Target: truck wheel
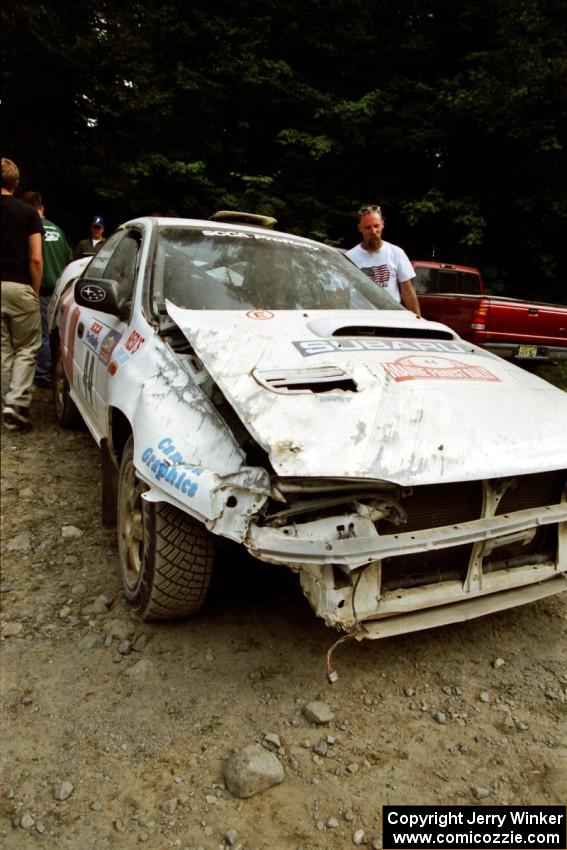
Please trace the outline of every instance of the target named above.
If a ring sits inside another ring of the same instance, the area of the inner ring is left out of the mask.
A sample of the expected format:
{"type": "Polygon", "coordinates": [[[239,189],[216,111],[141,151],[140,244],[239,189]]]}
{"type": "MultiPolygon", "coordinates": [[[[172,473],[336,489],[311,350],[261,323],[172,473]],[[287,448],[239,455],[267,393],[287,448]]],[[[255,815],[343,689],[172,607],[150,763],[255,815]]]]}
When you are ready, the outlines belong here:
{"type": "Polygon", "coordinates": [[[148,488],[137,477],[133,461],[134,443],[130,436],[123,451],[118,480],[118,542],[121,573],[126,599],[144,620],[159,620],[185,617],[197,612],[204,601],[210,582],[214,557],[214,542],[205,528],[191,517],[167,503],[150,503],[142,499],[142,493],[148,488]]]}
{"type": "Polygon", "coordinates": [[[59,424],[65,428],[75,428],[81,423],[82,418],[75,404],[70,396],[70,389],[69,384],[61,357],[59,346],[57,346],[53,364],[53,396],[55,407],[56,416],[59,424]]]}

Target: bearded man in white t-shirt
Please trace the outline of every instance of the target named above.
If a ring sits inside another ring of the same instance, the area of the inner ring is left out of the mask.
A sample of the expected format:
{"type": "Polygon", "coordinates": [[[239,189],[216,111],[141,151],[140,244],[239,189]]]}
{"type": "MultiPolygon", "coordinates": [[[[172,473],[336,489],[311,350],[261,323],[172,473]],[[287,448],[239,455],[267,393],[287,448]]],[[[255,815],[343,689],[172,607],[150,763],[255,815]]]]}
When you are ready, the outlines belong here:
{"type": "Polygon", "coordinates": [[[363,242],[346,252],[346,256],[378,285],[385,289],[394,299],[420,317],[420,309],[418,299],[412,281],[415,276],[415,271],[405,252],[397,246],[381,239],[385,221],[378,205],[360,207],[358,215],[358,229],[362,236],[363,242]]]}

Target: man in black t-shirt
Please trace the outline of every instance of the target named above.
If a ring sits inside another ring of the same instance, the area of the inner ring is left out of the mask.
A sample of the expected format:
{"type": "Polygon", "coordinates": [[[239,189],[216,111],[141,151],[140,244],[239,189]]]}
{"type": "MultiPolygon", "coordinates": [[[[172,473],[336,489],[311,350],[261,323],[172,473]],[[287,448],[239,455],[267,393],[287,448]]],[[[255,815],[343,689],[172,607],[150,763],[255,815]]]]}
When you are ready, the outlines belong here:
{"type": "Polygon", "coordinates": [[[2,158],[1,219],[1,252],[0,259],[1,281],[1,369],[2,421],[8,430],[28,430],[31,426],[29,415],[37,353],[41,344],[41,324],[39,304],[39,294],[43,270],[42,249],[43,230],[40,217],[34,208],[13,196],[19,181],[19,170],[11,160],[2,158]]]}

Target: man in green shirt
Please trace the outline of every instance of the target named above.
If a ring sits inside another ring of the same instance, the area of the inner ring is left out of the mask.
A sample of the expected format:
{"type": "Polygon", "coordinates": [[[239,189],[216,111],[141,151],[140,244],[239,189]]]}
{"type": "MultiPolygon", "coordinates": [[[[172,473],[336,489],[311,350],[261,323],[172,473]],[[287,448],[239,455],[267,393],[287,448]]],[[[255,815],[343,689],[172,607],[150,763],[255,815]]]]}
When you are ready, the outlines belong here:
{"type": "Polygon", "coordinates": [[[43,273],[39,297],[42,327],[42,344],[38,353],[36,373],[34,382],[38,387],[51,387],[51,356],[47,314],[49,302],[57,281],[63,269],[72,259],[72,251],[62,230],[54,223],[46,219],[42,198],[39,192],[28,191],[22,194],[22,200],[35,208],[39,214],[42,221],[44,233],[42,249],[43,257],[43,273]]]}

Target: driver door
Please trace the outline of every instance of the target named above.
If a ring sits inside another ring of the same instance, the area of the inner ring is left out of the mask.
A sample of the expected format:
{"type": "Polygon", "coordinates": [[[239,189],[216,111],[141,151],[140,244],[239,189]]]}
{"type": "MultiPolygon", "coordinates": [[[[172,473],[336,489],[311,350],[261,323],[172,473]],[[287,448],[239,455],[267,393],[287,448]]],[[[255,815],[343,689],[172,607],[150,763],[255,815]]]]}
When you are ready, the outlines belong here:
{"type": "MultiPolygon", "coordinates": [[[[89,428],[99,443],[107,434],[106,396],[108,375],[107,368],[113,350],[123,336],[127,323],[124,319],[97,311],[95,303],[91,308],[81,308],[81,314],[75,329],[73,388],[78,397],[77,403],[89,428]]],[[[88,266],[84,276],[90,279],[112,279],[118,282],[124,306],[131,303],[137,274],[141,240],[141,232],[131,228],[118,231],[107,242],[88,266]]]]}

